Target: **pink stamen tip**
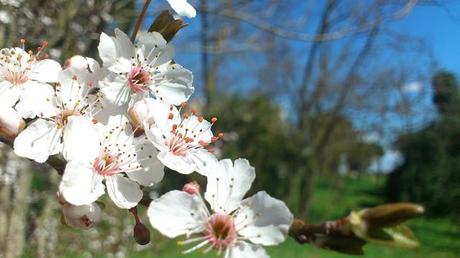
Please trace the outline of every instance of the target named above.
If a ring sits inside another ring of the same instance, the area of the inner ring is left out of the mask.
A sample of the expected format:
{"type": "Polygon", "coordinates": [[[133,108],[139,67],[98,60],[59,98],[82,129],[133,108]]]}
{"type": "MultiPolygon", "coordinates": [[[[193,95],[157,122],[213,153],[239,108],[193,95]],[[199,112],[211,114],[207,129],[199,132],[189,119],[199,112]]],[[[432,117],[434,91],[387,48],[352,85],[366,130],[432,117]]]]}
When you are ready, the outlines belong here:
{"type": "Polygon", "coordinates": [[[183,190],[183,191],[188,193],[192,195],[199,194],[200,192],[200,185],[195,181],[188,183],[184,185],[183,190]]]}
{"type": "Polygon", "coordinates": [[[203,116],[199,116],[198,119],[198,120],[200,123],[203,122],[204,118],[203,116]]]}
{"type": "Polygon", "coordinates": [[[215,123],[217,121],[217,117],[212,117],[211,120],[212,123],[215,123]]]}
{"type": "Polygon", "coordinates": [[[169,113],[168,115],[168,119],[171,120],[175,117],[174,116],[173,113],[169,113]]]}
{"type": "Polygon", "coordinates": [[[186,102],[182,102],[180,105],[181,108],[185,108],[185,107],[187,103],[186,102]]]}
{"type": "Polygon", "coordinates": [[[224,136],[224,133],[220,132],[222,133],[218,133],[218,137],[221,138],[225,137],[224,136]]]}

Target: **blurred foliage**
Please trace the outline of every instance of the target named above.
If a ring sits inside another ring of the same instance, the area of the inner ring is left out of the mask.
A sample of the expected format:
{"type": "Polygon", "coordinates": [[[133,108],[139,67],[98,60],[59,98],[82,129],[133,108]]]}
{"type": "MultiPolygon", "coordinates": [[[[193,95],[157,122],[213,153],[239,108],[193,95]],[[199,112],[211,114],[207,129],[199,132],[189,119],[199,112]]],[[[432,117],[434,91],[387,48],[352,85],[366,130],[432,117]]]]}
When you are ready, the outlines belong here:
{"type": "Polygon", "coordinates": [[[49,43],[48,50],[51,57],[60,59],[62,62],[73,55],[80,55],[97,56],[97,46],[99,39],[100,32],[116,27],[126,31],[130,28],[136,16],[136,8],[134,0],[97,1],[93,0],[16,0],[2,3],[1,10],[3,19],[0,19],[0,48],[6,47],[19,46],[19,40],[22,38],[26,39],[27,48],[33,49],[39,45],[41,41],[45,40],[49,43]]]}
{"type": "Polygon", "coordinates": [[[424,204],[429,214],[436,215],[460,215],[460,187],[460,175],[459,171],[460,167],[460,88],[454,75],[447,72],[438,72],[433,79],[434,92],[433,101],[438,110],[439,118],[424,129],[414,133],[402,135],[396,143],[404,157],[404,162],[388,177],[386,193],[390,200],[397,200],[412,201],[424,204]]]}

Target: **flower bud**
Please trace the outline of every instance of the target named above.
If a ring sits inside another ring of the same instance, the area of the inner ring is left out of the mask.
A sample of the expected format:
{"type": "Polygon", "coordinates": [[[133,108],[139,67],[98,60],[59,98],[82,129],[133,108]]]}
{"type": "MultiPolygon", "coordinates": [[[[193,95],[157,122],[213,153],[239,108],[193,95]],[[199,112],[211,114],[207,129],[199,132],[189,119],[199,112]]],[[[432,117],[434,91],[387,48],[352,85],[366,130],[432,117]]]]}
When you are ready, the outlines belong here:
{"type": "Polygon", "coordinates": [[[188,183],[184,185],[183,190],[183,191],[188,193],[192,195],[199,194],[200,192],[200,185],[195,181],[188,183]]]}
{"type": "Polygon", "coordinates": [[[68,226],[85,229],[89,229],[99,222],[101,218],[101,210],[99,206],[95,203],[89,205],[85,205],[75,206],[67,203],[63,205],[63,215],[64,221],[68,226]]]}
{"type": "Polygon", "coordinates": [[[139,128],[136,130],[142,129],[141,131],[143,131],[143,124],[145,122],[150,122],[152,119],[150,112],[151,113],[153,102],[152,104],[153,99],[145,98],[136,102],[129,108],[128,113],[128,117],[131,124],[133,128],[139,128]]]}
{"type": "Polygon", "coordinates": [[[145,245],[149,243],[150,243],[150,232],[148,228],[142,223],[140,222],[136,222],[135,226],[133,231],[135,240],[139,245],[145,245]]]}
{"type": "Polygon", "coordinates": [[[363,210],[360,213],[361,218],[371,227],[385,227],[394,226],[402,223],[407,220],[423,214],[424,210],[423,206],[411,203],[396,203],[392,204],[387,204],[363,210]]]}
{"type": "Polygon", "coordinates": [[[2,137],[9,140],[14,140],[15,137],[24,129],[26,125],[25,122],[17,112],[11,107],[6,106],[2,105],[1,107],[0,105],[0,137],[2,137]]]}

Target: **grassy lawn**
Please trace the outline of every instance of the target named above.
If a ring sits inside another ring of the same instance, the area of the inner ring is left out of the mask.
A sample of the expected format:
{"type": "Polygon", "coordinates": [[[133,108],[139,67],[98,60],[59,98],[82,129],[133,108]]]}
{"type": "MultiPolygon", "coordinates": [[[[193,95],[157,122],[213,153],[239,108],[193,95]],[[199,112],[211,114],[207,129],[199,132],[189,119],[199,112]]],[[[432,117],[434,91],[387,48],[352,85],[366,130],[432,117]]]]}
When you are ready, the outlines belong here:
{"type": "MultiPolygon", "coordinates": [[[[409,250],[405,249],[393,248],[372,244],[365,246],[365,257],[406,257],[411,258],[426,257],[449,258],[460,257],[460,227],[445,219],[433,219],[421,218],[413,221],[409,224],[419,239],[422,244],[421,248],[409,250]]],[[[350,179],[344,180],[339,183],[333,182],[321,182],[318,187],[312,209],[312,220],[318,221],[322,218],[336,218],[348,213],[350,210],[377,204],[382,203],[381,194],[374,189],[380,189],[380,184],[375,177],[370,178],[350,179]],[[330,189],[339,189],[333,191],[330,189]]],[[[311,258],[320,257],[337,258],[354,257],[336,253],[331,251],[323,250],[307,245],[302,246],[290,239],[280,246],[267,248],[271,257],[288,258],[307,257],[311,258]]],[[[191,258],[200,257],[217,257],[214,253],[203,254],[199,251],[186,255],[179,254],[183,247],[176,246],[175,241],[170,241],[156,234],[154,235],[154,246],[139,252],[132,252],[132,257],[136,258],[151,257],[166,257],[170,258],[179,257],[187,257],[191,258]]]]}

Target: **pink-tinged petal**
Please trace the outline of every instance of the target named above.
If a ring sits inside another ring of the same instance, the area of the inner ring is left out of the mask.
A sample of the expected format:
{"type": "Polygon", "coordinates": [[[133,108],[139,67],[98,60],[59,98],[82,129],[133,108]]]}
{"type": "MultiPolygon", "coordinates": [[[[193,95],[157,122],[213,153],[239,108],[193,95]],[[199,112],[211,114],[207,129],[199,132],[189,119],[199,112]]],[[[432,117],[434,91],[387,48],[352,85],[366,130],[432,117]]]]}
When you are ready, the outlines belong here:
{"type": "Polygon", "coordinates": [[[19,102],[16,106],[16,110],[20,113],[23,118],[35,118],[36,116],[49,118],[56,115],[56,109],[53,103],[54,95],[54,91],[53,87],[48,84],[40,83],[32,81],[28,81],[24,86],[19,102]]]}
{"type": "Polygon", "coordinates": [[[16,155],[34,160],[39,163],[43,163],[47,160],[49,156],[59,153],[62,149],[61,137],[62,135],[62,130],[57,128],[55,122],[42,119],[38,119],[30,125],[16,137],[14,144],[14,150],[16,155]]]}
{"type": "Polygon", "coordinates": [[[205,228],[207,220],[207,214],[206,207],[202,201],[194,195],[191,195],[185,192],[174,190],[165,194],[159,198],[152,201],[147,212],[151,225],[162,234],[170,238],[174,238],[181,235],[186,235],[188,236],[194,233],[202,232],[205,228]]]}
{"type": "Polygon", "coordinates": [[[207,170],[207,181],[208,179],[207,189],[205,195],[206,200],[210,203],[212,209],[217,212],[230,213],[239,207],[240,203],[244,196],[250,188],[255,178],[255,170],[246,159],[236,159],[234,165],[230,159],[224,159],[213,165],[207,170]]]}
{"type": "Polygon", "coordinates": [[[108,194],[113,202],[120,208],[125,209],[129,209],[135,207],[139,202],[142,198],[143,194],[139,186],[136,182],[130,180],[118,174],[113,176],[108,177],[106,181],[107,189],[108,194]]]}
{"type": "Polygon", "coordinates": [[[285,241],[290,227],[293,221],[293,216],[285,204],[285,203],[268,195],[265,191],[262,191],[242,201],[241,207],[235,219],[235,223],[239,234],[254,243],[264,245],[276,245],[285,241]]]}
{"type": "Polygon", "coordinates": [[[64,158],[68,161],[72,160],[89,163],[93,162],[99,154],[100,150],[100,137],[96,125],[92,122],[91,118],[86,117],[82,116],[71,116],[68,118],[68,122],[64,129],[63,140],[63,154],[64,158]]]}
{"type": "Polygon", "coordinates": [[[115,62],[115,61],[117,57],[116,46],[113,38],[104,33],[101,33],[98,48],[99,55],[101,59],[104,63],[106,65],[115,62]]]}
{"type": "Polygon", "coordinates": [[[59,73],[62,69],[59,63],[53,60],[49,59],[47,59],[39,61],[32,66],[32,69],[29,75],[30,79],[35,80],[41,82],[57,82],[59,73]]]}
{"type": "Polygon", "coordinates": [[[160,161],[167,167],[170,169],[182,174],[188,174],[192,173],[196,170],[196,166],[194,162],[190,158],[185,156],[175,155],[168,151],[166,152],[160,152],[157,156],[160,161]]]}
{"type": "Polygon", "coordinates": [[[26,125],[25,122],[18,113],[18,112],[11,107],[0,104],[0,137],[3,137],[9,139],[13,139],[24,129],[26,125]]]}
{"type": "Polygon", "coordinates": [[[225,258],[269,258],[269,256],[263,248],[259,246],[243,242],[238,242],[235,246],[228,250],[228,254],[225,255],[225,258]]]}
{"type": "Polygon", "coordinates": [[[188,70],[177,64],[167,65],[166,69],[158,76],[154,77],[154,84],[150,87],[154,95],[159,98],[163,101],[168,104],[179,105],[183,102],[187,101],[191,95],[194,91],[194,87],[192,86],[193,80],[193,74],[188,70]]]}
{"type": "Polygon", "coordinates": [[[69,203],[75,205],[88,205],[96,201],[101,196],[104,194],[104,186],[102,182],[103,177],[94,172],[91,164],[72,161],[67,163],[59,188],[60,192],[65,200],[69,203]]]}

